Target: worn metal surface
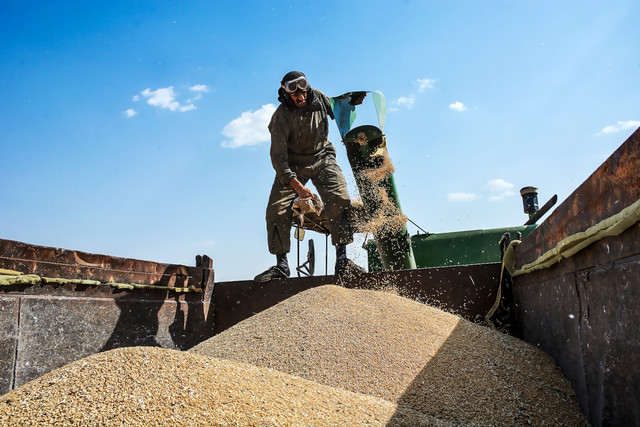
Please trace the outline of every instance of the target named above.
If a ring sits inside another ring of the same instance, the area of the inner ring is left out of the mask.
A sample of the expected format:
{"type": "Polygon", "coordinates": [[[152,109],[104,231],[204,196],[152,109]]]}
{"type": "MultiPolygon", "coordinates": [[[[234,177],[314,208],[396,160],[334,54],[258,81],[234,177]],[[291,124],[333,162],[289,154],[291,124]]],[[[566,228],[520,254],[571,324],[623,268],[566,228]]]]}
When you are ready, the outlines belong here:
{"type": "Polygon", "coordinates": [[[18,325],[19,303],[17,299],[10,298],[8,299],[0,297],[0,395],[10,390],[13,380],[16,352],[18,340],[18,325]]]}
{"type": "Polygon", "coordinates": [[[150,291],[146,292],[124,291],[119,295],[98,292],[95,288],[89,295],[86,291],[74,291],[65,285],[66,290],[58,288],[54,295],[34,292],[4,294],[0,300],[0,360],[0,395],[45,373],[71,362],[101,351],[121,347],[142,345],[184,350],[213,335],[212,306],[209,302],[202,302],[200,294],[176,295],[170,296],[167,291],[150,291]]]}
{"type": "Polygon", "coordinates": [[[101,351],[128,346],[155,346],[174,349],[187,349],[210,336],[210,326],[204,319],[207,306],[198,301],[175,301],[160,299],[150,300],[128,299],[47,297],[22,297],[20,303],[20,325],[15,365],[14,386],[18,386],[73,361],[101,351]]]}
{"type": "MultiPolygon", "coordinates": [[[[553,356],[564,373],[571,382],[584,411],[594,426],[609,425],[637,425],[640,416],[640,309],[640,224],[637,223],[618,236],[606,238],[594,243],[575,255],[546,269],[515,277],[513,294],[516,305],[516,314],[522,323],[524,338],[553,356]]],[[[604,219],[614,215],[640,198],[640,130],[638,130],[599,168],[554,211],[517,249],[516,267],[531,262],[566,237],[586,229],[604,219]]]]}
{"type": "Polygon", "coordinates": [[[105,283],[109,282],[147,284],[167,286],[184,287],[192,286],[201,287],[207,282],[203,280],[203,268],[116,257],[71,250],[27,244],[22,242],[0,239],[0,267],[40,276],[71,279],[84,279],[97,280],[105,283]]]}
{"type": "MultiPolygon", "coordinates": [[[[640,129],[633,134],[577,189],[561,204],[553,212],[517,249],[518,254],[516,268],[531,262],[553,247],[562,239],[581,231],[619,212],[640,198],[640,129]]],[[[548,274],[549,278],[562,272],[569,272],[592,267],[600,264],[603,259],[608,260],[621,259],[636,254],[638,250],[638,241],[633,239],[632,233],[614,238],[606,239],[596,244],[606,251],[607,255],[604,259],[598,256],[599,252],[594,252],[588,256],[575,257],[565,260],[557,271],[548,274]]],[[[526,275],[517,280],[523,284],[540,279],[536,276],[526,275]]],[[[635,228],[640,227],[637,223],[635,228]]]]}
{"type": "Polygon", "coordinates": [[[211,301],[214,279],[211,259],[206,256],[196,257],[197,267],[190,267],[106,256],[0,240],[0,268],[15,270],[44,277],[59,277],[67,279],[91,279],[105,282],[99,285],[63,284],[48,284],[41,282],[31,285],[0,286],[0,395],[63,365],[98,352],[119,347],[145,345],[184,350],[213,335],[213,305],[211,301]],[[105,283],[111,281],[169,287],[165,289],[144,289],[120,290],[105,283]],[[201,292],[182,293],[174,291],[171,287],[183,287],[192,286],[201,292]]]}
{"type": "Polygon", "coordinates": [[[409,295],[451,312],[458,314],[472,321],[478,321],[489,311],[495,300],[500,272],[500,263],[484,264],[383,272],[362,274],[346,281],[341,281],[335,276],[324,276],[277,280],[260,284],[250,281],[241,281],[216,283],[214,295],[214,323],[215,333],[221,332],[243,320],[282,301],[299,292],[319,286],[330,284],[337,284],[349,288],[369,288],[382,287],[386,285],[395,287],[404,295],[409,295]]]}

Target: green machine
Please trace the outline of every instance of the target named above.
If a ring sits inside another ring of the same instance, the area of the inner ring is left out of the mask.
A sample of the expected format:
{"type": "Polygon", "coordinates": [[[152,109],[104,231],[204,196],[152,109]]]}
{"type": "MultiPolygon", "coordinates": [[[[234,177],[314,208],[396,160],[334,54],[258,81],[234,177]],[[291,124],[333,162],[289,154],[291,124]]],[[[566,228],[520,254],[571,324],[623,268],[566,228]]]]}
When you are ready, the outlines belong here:
{"type": "Polygon", "coordinates": [[[393,176],[393,166],[386,150],[386,138],[382,131],[386,112],[386,104],[384,96],[378,91],[371,91],[380,126],[366,125],[350,129],[355,117],[355,106],[362,101],[366,92],[351,92],[332,99],[332,106],[348,157],[362,200],[367,219],[366,223],[360,227],[360,231],[372,232],[375,238],[377,254],[385,270],[415,269],[416,265],[411,243],[411,239],[406,227],[407,218],[403,215],[393,176]]]}
{"type": "Polygon", "coordinates": [[[331,99],[334,114],[361,197],[366,215],[366,225],[358,230],[373,233],[374,239],[365,244],[368,256],[369,272],[500,262],[501,258],[500,241],[507,236],[511,240],[524,238],[538,226],[534,223],[557,202],[557,194],[542,208],[538,210],[537,190],[534,186],[521,189],[525,213],[529,214],[529,220],[522,226],[432,234],[427,232],[410,236],[406,227],[407,217],[403,215],[393,176],[393,166],[387,152],[387,142],[383,130],[386,113],[386,100],[380,91],[362,91],[347,93],[331,99]],[[350,129],[356,117],[355,107],[361,103],[366,93],[372,95],[380,127],[365,125],[350,129]]]}
{"type": "MultiPolygon", "coordinates": [[[[499,242],[507,232],[511,240],[520,240],[532,232],[538,225],[530,225],[491,229],[463,231],[443,233],[432,233],[418,234],[411,236],[411,243],[417,268],[422,268],[461,265],[491,263],[500,262],[501,256],[499,242]]],[[[385,270],[378,253],[376,241],[368,241],[366,247],[368,258],[368,271],[372,272],[385,270]]]]}

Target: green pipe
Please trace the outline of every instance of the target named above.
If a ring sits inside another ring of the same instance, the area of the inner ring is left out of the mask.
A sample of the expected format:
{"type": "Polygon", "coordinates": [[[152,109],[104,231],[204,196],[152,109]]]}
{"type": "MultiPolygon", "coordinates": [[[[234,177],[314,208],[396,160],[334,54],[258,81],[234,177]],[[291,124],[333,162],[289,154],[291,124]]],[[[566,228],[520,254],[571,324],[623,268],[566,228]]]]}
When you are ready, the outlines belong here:
{"type": "Polygon", "coordinates": [[[403,215],[393,176],[393,166],[387,152],[386,145],[386,138],[380,129],[371,125],[363,125],[350,130],[343,138],[347,154],[362,200],[369,221],[364,227],[364,231],[371,231],[374,235],[378,252],[385,270],[415,269],[416,265],[411,244],[411,239],[406,227],[407,218],[403,215]]]}

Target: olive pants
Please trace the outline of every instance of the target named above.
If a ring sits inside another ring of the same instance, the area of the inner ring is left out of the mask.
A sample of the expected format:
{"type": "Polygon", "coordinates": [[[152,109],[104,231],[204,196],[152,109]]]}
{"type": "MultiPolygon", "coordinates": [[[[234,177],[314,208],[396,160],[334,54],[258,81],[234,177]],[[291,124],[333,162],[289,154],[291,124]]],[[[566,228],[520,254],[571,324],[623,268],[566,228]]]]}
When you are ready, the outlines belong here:
{"type": "MultiPolygon", "coordinates": [[[[349,219],[350,198],[345,177],[333,155],[328,155],[309,166],[301,167],[290,165],[298,180],[304,185],[311,180],[324,204],[325,214],[328,220],[333,245],[346,245],[353,242],[353,233],[349,219]]],[[[266,211],[266,219],[269,251],[276,256],[290,252],[293,217],[292,205],[297,195],[296,191],[288,184],[282,184],[276,177],[272,187],[266,211]]]]}

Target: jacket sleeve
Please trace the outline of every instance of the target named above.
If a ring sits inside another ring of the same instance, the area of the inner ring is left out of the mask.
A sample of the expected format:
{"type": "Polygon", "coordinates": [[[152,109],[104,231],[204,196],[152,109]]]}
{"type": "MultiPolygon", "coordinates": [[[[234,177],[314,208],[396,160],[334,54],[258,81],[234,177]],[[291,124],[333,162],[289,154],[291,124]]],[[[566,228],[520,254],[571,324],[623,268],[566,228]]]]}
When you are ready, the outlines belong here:
{"type": "Polygon", "coordinates": [[[269,129],[271,136],[271,143],[270,154],[273,167],[276,173],[276,178],[283,184],[288,184],[296,175],[290,168],[288,160],[288,153],[287,144],[291,131],[285,118],[280,108],[273,115],[269,125],[269,129]]]}
{"type": "Polygon", "coordinates": [[[334,120],[335,120],[334,113],[331,104],[330,98],[322,92],[318,90],[315,90],[316,94],[319,96],[324,109],[329,117],[334,120]]]}

